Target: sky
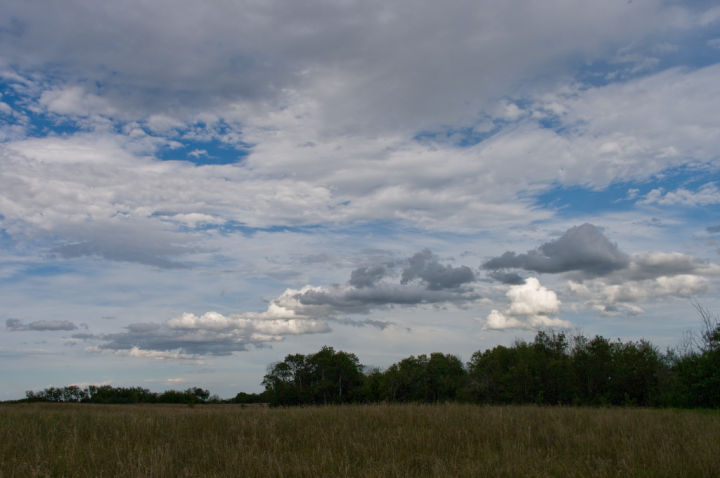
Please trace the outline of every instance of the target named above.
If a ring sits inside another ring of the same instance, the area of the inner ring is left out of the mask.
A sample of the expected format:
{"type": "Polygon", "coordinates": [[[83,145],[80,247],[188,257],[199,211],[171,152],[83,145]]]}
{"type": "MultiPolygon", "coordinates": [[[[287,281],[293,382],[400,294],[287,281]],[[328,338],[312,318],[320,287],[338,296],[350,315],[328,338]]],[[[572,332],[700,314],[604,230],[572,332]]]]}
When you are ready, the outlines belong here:
{"type": "Polygon", "coordinates": [[[466,362],[475,353],[550,329],[626,340],[648,339],[661,350],[678,345],[684,332],[701,324],[691,298],[716,314],[720,309],[720,9],[710,0],[503,1],[349,0],[62,1],[4,0],[0,9],[0,328],[0,400],[23,398],[27,390],[76,385],[140,386],[155,391],[200,386],[227,399],[239,392],[259,392],[266,366],[290,354],[315,352],[325,345],[356,354],[362,364],[384,368],[412,354],[453,353],[466,362]]]}

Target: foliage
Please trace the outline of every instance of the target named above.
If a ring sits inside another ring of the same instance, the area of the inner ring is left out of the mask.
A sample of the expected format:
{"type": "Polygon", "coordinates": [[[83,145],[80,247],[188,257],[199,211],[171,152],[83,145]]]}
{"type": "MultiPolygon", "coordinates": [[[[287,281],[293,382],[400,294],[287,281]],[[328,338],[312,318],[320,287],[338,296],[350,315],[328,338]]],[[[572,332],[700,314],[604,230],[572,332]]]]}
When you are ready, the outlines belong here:
{"type": "Polygon", "coordinates": [[[332,347],[324,347],[318,352],[307,356],[300,354],[288,355],[283,362],[278,362],[270,365],[262,383],[265,385],[271,407],[306,404],[335,404],[356,402],[361,395],[364,378],[358,358],[353,354],[340,351],[336,352],[332,347]]]}
{"type": "Polygon", "coordinates": [[[440,403],[454,401],[487,404],[513,404],[703,408],[720,408],[720,319],[693,301],[701,317],[703,326],[700,332],[687,334],[682,345],[663,354],[648,341],[613,341],[600,336],[589,339],[582,335],[569,336],[562,332],[538,332],[532,342],[517,341],[509,347],[501,346],[474,354],[466,365],[455,355],[439,353],[407,357],[384,370],[361,365],[356,355],[325,346],[316,353],[287,355],[283,361],[270,364],[262,383],[266,390],[260,394],[238,393],[233,399],[223,400],[200,388],[189,388],[184,391],[169,390],[159,394],[139,387],[128,388],[105,386],[49,388],[37,393],[28,390],[26,402],[95,403],[99,404],[168,403],[193,405],[197,403],[229,403],[244,404],[269,403],[271,407],[285,406],[391,402],[440,403]]]}
{"type": "Polygon", "coordinates": [[[170,404],[183,404],[206,403],[211,399],[209,391],[194,387],[183,391],[169,390],[159,394],[143,388],[137,387],[126,388],[120,387],[113,387],[109,385],[97,386],[92,385],[82,390],[77,386],[70,386],[62,388],[49,387],[40,392],[26,391],[26,402],[45,402],[111,404],[165,403],[170,404]]]}

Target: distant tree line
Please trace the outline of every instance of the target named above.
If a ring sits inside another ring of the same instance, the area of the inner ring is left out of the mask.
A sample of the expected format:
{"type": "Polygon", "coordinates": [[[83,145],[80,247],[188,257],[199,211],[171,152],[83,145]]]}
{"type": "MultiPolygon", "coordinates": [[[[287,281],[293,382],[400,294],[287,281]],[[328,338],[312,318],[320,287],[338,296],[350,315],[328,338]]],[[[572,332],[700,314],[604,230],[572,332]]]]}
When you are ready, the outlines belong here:
{"type": "Polygon", "coordinates": [[[538,332],[532,342],[517,340],[512,344],[474,353],[467,364],[452,354],[435,353],[408,357],[384,370],[363,366],[355,354],[324,347],[316,353],[287,355],[283,361],[270,364],[262,383],[266,390],[259,394],[238,393],[234,398],[223,400],[200,388],[156,393],[140,387],[127,388],[103,386],[48,388],[40,392],[27,391],[24,401],[69,402],[106,404],[159,403],[179,404],[268,403],[272,406],[285,406],[390,402],[442,403],[454,401],[483,404],[516,404],[706,408],[720,408],[720,320],[698,304],[694,303],[702,318],[703,328],[698,334],[688,333],[680,346],[662,353],[648,341],[612,341],[598,335],[591,339],[579,334],[571,335],[561,332],[538,332]]]}
{"type": "Polygon", "coordinates": [[[271,406],[388,402],[418,402],[431,403],[455,401],[485,404],[532,404],[553,405],[670,407],[687,408],[699,407],[712,408],[720,406],[720,324],[715,316],[694,302],[703,319],[703,330],[697,334],[688,333],[680,347],[662,353],[648,341],[612,341],[598,335],[591,339],[580,335],[539,331],[532,342],[517,341],[509,347],[501,346],[474,354],[466,365],[455,355],[438,353],[408,357],[384,370],[362,366],[355,355],[325,347],[313,355],[287,355],[284,361],[269,365],[263,383],[271,406]]]}
{"type": "Polygon", "coordinates": [[[26,398],[18,402],[86,403],[103,404],[185,404],[189,405],[200,404],[224,404],[236,403],[240,404],[267,403],[266,393],[256,394],[239,393],[233,398],[224,400],[204,389],[196,387],[189,388],[183,391],[171,390],[159,393],[140,387],[113,387],[109,385],[97,386],[92,385],[85,388],[70,386],[59,388],[51,387],[39,392],[27,391],[26,398]]]}

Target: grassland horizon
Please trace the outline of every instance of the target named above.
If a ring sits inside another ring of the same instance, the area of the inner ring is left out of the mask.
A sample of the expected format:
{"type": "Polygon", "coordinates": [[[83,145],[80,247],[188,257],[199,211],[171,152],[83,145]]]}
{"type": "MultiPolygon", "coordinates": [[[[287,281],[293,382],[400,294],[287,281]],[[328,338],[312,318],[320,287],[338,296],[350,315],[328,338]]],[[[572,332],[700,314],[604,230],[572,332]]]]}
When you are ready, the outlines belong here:
{"type": "Polygon", "coordinates": [[[486,406],[467,404],[384,404],[278,408],[256,406],[98,405],[34,403],[30,404],[6,404],[0,407],[0,478],[33,477],[272,477],[356,476],[361,477],[441,476],[454,477],[568,476],[693,477],[716,476],[720,466],[720,413],[713,410],[515,406],[486,406]]]}

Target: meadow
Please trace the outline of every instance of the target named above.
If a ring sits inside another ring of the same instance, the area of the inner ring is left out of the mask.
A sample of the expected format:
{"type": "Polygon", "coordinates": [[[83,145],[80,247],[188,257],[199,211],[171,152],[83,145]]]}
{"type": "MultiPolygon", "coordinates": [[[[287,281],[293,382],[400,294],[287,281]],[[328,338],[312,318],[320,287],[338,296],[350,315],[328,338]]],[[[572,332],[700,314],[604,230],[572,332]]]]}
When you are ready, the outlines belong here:
{"type": "Polygon", "coordinates": [[[601,408],[529,406],[485,406],[469,404],[385,404],[274,408],[258,405],[104,405],[61,403],[27,403],[0,405],[0,478],[57,477],[400,477],[416,476],[441,477],[535,477],[558,476],[589,477],[717,477],[720,466],[720,414],[716,411],[631,408],[601,408]]]}

